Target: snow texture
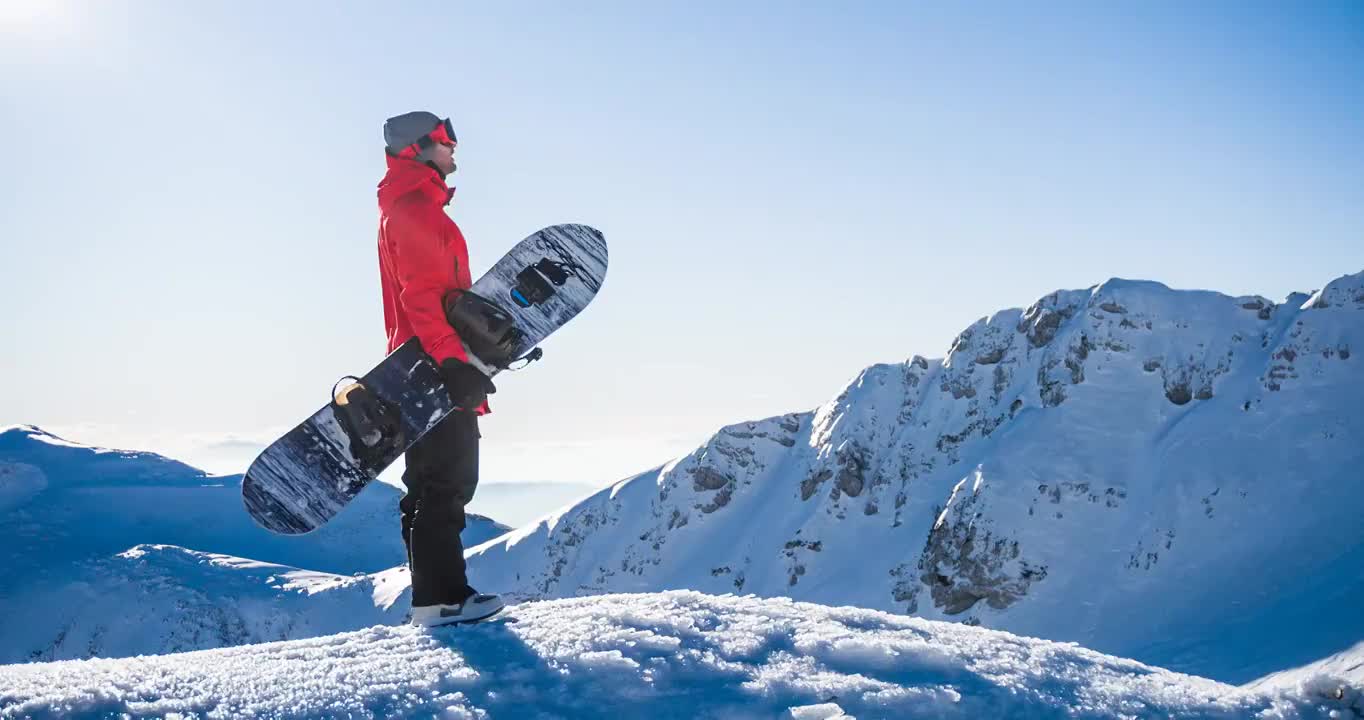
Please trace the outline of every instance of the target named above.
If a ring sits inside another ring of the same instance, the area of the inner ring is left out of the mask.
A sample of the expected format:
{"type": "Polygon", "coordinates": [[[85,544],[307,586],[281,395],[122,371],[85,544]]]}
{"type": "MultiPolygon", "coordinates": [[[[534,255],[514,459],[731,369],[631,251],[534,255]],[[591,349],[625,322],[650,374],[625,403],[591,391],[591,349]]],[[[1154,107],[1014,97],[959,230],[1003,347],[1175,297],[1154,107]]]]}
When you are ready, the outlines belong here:
{"type": "Polygon", "coordinates": [[[1299,668],[1274,673],[1249,684],[1249,688],[1257,689],[1290,688],[1314,683],[1332,685],[1351,685],[1357,688],[1364,688],[1364,640],[1349,649],[1299,668]]]}
{"type": "Polygon", "coordinates": [[[408,627],[376,627],[327,637],[173,655],[0,666],[0,717],[103,717],[120,715],[219,718],[257,717],[634,718],[889,718],[897,717],[1124,718],[1344,718],[1364,709],[1356,689],[1319,683],[1303,688],[1250,691],[1107,656],[1072,645],[1022,638],[1002,632],[853,608],[831,608],[789,601],[677,591],[530,603],[508,609],[504,621],[431,631],[408,627]]]}

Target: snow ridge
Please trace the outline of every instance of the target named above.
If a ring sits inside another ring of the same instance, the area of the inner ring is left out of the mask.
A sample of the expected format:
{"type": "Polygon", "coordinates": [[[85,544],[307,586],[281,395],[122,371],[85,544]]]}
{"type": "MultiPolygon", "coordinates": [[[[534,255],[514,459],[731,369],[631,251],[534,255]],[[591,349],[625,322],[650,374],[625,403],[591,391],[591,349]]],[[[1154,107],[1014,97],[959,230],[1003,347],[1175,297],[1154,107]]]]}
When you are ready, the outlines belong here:
{"type": "Polygon", "coordinates": [[[87,717],[191,714],[201,717],[546,717],[707,718],[1072,717],[1323,718],[1364,708],[1358,691],[1318,678],[1308,687],[1252,692],[1067,645],[1013,636],[1005,633],[854,608],[830,608],[791,601],[675,592],[527,603],[507,610],[505,620],[466,628],[434,630],[381,626],[329,637],[163,656],[0,666],[0,717],[87,717]]]}
{"type": "Polygon", "coordinates": [[[1364,595],[1364,487],[1357,470],[1364,462],[1364,381],[1357,354],[1364,337],[1364,272],[1278,303],[1259,297],[1171,289],[1159,283],[1116,279],[1082,290],[1055,291],[1031,305],[982,318],[959,334],[944,357],[870,366],[820,409],[727,426],[690,455],[623,481],[573,507],[471,551],[471,570],[480,581],[526,599],[687,588],[863,606],[1065,640],[1181,670],[1241,682],[1347,648],[1364,635],[1364,621],[1352,599],[1364,595]]]}

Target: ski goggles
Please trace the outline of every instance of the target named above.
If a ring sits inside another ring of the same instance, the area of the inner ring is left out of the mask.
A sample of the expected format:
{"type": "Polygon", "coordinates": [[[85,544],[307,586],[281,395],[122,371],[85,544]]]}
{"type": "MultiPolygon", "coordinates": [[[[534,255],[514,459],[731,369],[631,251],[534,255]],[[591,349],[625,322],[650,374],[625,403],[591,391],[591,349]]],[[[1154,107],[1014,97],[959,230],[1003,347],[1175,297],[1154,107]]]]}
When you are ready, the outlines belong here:
{"type": "Polygon", "coordinates": [[[437,143],[456,145],[457,139],[451,122],[447,117],[437,127],[414,143],[408,146],[398,153],[398,157],[409,158],[415,158],[419,153],[437,143]]]}

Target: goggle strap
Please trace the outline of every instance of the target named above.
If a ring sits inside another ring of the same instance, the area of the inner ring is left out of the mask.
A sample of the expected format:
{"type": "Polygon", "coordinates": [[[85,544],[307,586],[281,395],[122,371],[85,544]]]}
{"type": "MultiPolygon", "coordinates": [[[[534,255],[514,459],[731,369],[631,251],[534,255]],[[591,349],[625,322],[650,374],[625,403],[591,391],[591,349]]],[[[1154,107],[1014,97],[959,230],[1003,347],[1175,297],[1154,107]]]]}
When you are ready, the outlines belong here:
{"type": "Polygon", "coordinates": [[[404,158],[414,159],[423,151],[437,142],[433,135],[439,131],[453,144],[458,144],[449,119],[445,119],[433,130],[402,150],[397,156],[404,158]]]}

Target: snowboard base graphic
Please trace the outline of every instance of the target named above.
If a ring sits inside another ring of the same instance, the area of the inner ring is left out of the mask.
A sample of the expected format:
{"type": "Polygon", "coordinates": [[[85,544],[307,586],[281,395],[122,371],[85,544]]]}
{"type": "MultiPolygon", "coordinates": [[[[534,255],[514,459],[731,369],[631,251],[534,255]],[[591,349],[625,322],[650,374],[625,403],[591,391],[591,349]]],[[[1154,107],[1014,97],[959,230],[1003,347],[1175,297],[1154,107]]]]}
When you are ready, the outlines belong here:
{"type": "MultiPolygon", "coordinates": [[[[333,389],[333,400],[264,450],[249,467],[242,483],[243,500],[248,513],[260,526],[277,533],[294,535],[311,532],[331,519],[371,481],[454,409],[435,363],[413,337],[364,375],[333,389]]],[[[596,295],[606,274],[608,254],[603,233],[589,226],[569,224],[546,227],[520,242],[465,292],[445,298],[446,313],[465,345],[471,363],[491,377],[517,362],[539,358],[538,344],[582,311],[596,295]]]]}

